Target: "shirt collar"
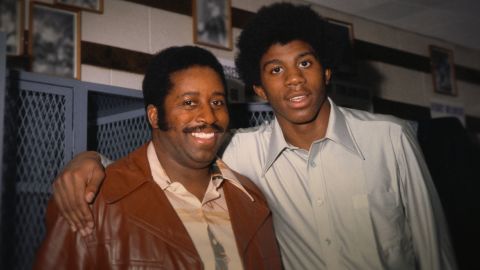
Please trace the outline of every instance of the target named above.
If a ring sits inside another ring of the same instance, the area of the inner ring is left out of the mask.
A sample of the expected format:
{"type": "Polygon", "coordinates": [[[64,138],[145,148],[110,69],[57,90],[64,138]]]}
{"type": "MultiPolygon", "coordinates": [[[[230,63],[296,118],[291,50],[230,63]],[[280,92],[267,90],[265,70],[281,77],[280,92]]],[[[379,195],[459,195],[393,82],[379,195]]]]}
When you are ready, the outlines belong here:
{"type": "MultiPolygon", "coordinates": [[[[226,165],[221,159],[217,158],[215,162],[212,165],[211,169],[212,173],[212,177],[211,180],[216,189],[220,188],[224,180],[226,180],[240,190],[246,195],[253,201],[254,201],[253,197],[250,195],[239,181],[233,172],[226,165]]],[[[160,187],[163,190],[167,189],[172,183],[170,179],[166,174],[161,164],[158,159],[152,142],[150,142],[147,149],[147,154],[148,160],[151,170],[152,176],[154,180],[160,187]]]]}
{"type": "Polygon", "coordinates": [[[327,129],[325,137],[326,138],[345,147],[351,152],[360,157],[358,158],[365,159],[361,152],[360,149],[356,143],[348,125],[345,115],[335,103],[328,97],[331,107],[327,129]]]}
{"type": "MultiPolygon", "coordinates": [[[[324,139],[328,139],[343,146],[363,159],[364,158],[356,144],[353,137],[350,132],[345,116],[340,109],[329,97],[328,101],[331,105],[327,129],[324,139]]],[[[263,175],[269,169],[281,153],[287,148],[292,148],[286,141],[280,126],[276,118],[274,118],[271,123],[272,133],[269,144],[266,166],[263,169],[263,175]]],[[[315,142],[321,141],[319,139],[315,142]]]]}

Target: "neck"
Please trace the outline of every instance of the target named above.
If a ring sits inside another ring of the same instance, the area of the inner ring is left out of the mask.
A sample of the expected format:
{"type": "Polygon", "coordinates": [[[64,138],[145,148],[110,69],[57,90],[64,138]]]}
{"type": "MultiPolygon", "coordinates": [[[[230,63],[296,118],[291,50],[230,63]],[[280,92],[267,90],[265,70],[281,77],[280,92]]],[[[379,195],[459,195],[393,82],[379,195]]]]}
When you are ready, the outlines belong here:
{"type": "Polygon", "coordinates": [[[327,130],[330,111],[331,106],[327,99],[321,107],[319,112],[314,120],[307,123],[298,124],[294,124],[288,123],[282,119],[278,119],[278,121],[285,139],[288,143],[292,145],[308,151],[312,143],[317,140],[324,138],[327,130]]]}

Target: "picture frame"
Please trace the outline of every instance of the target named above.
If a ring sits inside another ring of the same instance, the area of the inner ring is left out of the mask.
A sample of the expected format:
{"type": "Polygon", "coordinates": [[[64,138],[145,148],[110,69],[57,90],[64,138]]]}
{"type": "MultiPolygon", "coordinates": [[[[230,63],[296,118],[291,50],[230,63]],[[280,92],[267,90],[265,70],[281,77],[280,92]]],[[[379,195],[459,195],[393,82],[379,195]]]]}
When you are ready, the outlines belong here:
{"type": "Polygon", "coordinates": [[[80,35],[81,19],[79,10],[51,5],[46,3],[36,2],[31,2],[30,6],[29,29],[29,52],[31,59],[31,71],[34,72],[72,78],[80,79],[80,56],[81,52],[80,45],[80,35]]]}
{"type": "Polygon", "coordinates": [[[337,44],[336,48],[331,52],[336,54],[337,61],[335,69],[335,73],[337,78],[346,79],[353,76],[357,75],[357,63],[355,58],[354,49],[354,44],[355,40],[354,33],[354,27],[352,23],[330,18],[325,19],[328,23],[328,30],[329,38],[335,40],[337,44]]]}
{"type": "Polygon", "coordinates": [[[104,0],[54,0],[54,4],[56,5],[74,8],[91,12],[99,13],[101,14],[103,13],[104,5],[104,0]]]}
{"type": "Polygon", "coordinates": [[[231,0],[193,0],[192,3],[193,16],[194,43],[232,51],[232,34],[231,11],[231,0]]]}
{"type": "Polygon", "coordinates": [[[430,54],[430,58],[432,78],[433,80],[434,92],[441,94],[456,96],[457,92],[455,74],[455,69],[453,55],[453,51],[448,49],[432,45],[429,46],[430,54]]]}
{"type": "Polygon", "coordinates": [[[22,55],[24,51],[23,48],[24,21],[24,0],[2,0],[0,3],[0,31],[5,32],[6,34],[6,49],[7,55],[17,56],[22,55]]]}
{"type": "Polygon", "coordinates": [[[349,40],[351,45],[353,46],[355,37],[354,36],[354,31],[353,24],[351,23],[335,19],[330,18],[326,18],[327,22],[328,22],[335,27],[336,30],[339,31],[344,32],[345,35],[348,35],[349,40]]]}

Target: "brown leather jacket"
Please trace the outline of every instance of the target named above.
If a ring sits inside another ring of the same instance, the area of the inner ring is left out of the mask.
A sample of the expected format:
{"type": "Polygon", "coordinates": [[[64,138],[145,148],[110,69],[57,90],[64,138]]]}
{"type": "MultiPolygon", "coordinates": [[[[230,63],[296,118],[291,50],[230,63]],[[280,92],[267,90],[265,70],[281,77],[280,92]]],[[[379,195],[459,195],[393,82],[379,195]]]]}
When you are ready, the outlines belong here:
{"type": "MultiPolygon", "coordinates": [[[[49,202],[46,216],[47,234],[37,254],[34,269],[183,269],[202,269],[203,265],[191,239],[181,221],[162,190],[152,179],[147,159],[146,144],[125,158],[109,166],[107,170],[107,176],[93,206],[93,212],[96,223],[94,233],[87,237],[81,237],[80,234],[71,232],[68,224],[60,215],[55,203],[49,202]]],[[[246,178],[236,174],[238,179],[253,198],[253,203],[248,196],[227,181],[224,182],[223,187],[238,248],[245,269],[281,269],[281,260],[273,229],[271,213],[261,193],[255,185],[246,178]]]]}

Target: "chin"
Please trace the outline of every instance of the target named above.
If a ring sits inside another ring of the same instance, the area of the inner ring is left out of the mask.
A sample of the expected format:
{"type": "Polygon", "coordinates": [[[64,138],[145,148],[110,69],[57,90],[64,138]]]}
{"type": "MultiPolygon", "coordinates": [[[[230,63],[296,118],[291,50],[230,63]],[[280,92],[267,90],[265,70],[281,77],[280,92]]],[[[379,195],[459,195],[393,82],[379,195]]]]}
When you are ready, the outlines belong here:
{"type": "Polygon", "coordinates": [[[192,160],[196,163],[201,167],[207,166],[211,164],[216,158],[216,154],[201,154],[203,155],[198,155],[192,156],[192,160]]]}
{"type": "Polygon", "coordinates": [[[317,113],[312,112],[308,112],[306,113],[296,114],[292,114],[292,117],[289,118],[289,121],[295,124],[307,124],[312,122],[316,120],[317,119],[319,114],[317,113]]]}

